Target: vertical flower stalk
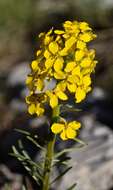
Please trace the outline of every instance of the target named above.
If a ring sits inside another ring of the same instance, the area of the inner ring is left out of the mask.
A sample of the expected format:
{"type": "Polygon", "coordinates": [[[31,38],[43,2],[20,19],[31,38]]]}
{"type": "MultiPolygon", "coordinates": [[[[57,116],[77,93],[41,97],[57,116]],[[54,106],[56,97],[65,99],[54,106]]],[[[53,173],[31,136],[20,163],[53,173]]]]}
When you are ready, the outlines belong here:
{"type": "MultiPolygon", "coordinates": [[[[53,160],[54,153],[55,137],[56,135],[52,133],[50,133],[50,137],[49,141],[47,145],[47,150],[45,159],[44,168],[43,183],[43,189],[41,190],[49,190],[49,185],[51,173],[52,160],[53,160]]],[[[57,123],[57,118],[59,117],[60,111],[60,106],[58,106],[54,108],[53,111],[52,120],[54,124],[55,120],[57,123]]]]}

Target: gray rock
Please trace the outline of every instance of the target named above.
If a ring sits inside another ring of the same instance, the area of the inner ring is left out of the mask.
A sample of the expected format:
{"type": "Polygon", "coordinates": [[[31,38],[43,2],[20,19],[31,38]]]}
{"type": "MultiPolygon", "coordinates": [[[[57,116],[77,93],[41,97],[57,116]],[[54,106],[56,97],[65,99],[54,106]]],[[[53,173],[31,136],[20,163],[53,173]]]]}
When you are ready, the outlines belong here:
{"type": "Polygon", "coordinates": [[[70,155],[72,159],[69,164],[73,166],[73,167],[70,172],[65,175],[63,179],[63,183],[60,185],[59,190],[66,189],[75,182],[77,182],[77,186],[76,189],[79,190],[107,190],[113,187],[113,131],[112,131],[106,126],[102,125],[94,120],[94,119],[91,115],[87,115],[82,118],[83,124],[84,126],[81,132],[80,137],[83,141],[87,142],[89,144],[87,146],[82,148],[83,149],[76,150],[70,153],[70,155]]]}
{"type": "Polygon", "coordinates": [[[28,62],[25,62],[21,63],[17,65],[14,67],[13,68],[9,74],[7,81],[8,85],[13,86],[21,83],[22,84],[26,83],[25,82],[25,80],[27,76],[30,71],[29,64],[28,62]]]}

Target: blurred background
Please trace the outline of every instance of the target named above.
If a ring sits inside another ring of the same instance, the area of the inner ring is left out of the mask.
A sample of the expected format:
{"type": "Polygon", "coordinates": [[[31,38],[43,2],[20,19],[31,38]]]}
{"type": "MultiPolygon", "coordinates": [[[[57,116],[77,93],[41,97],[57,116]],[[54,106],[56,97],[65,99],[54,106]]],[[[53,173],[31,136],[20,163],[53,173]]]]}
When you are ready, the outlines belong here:
{"type": "MultiPolygon", "coordinates": [[[[82,122],[83,126],[80,135],[81,139],[89,144],[86,148],[72,152],[69,156],[72,156],[71,164],[73,165],[73,169],[62,179],[62,183],[57,186],[58,188],[53,187],[53,189],[58,190],[66,189],[72,183],[76,181],[78,190],[113,190],[113,0],[34,0],[0,0],[0,189],[5,190],[9,189],[16,190],[22,190],[23,176],[30,177],[18,161],[9,155],[12,145],[17,146],[17,142],[20,138],[23,142],[32,159],[38,159],[39,153],[33,145],[24,138],[26,137],[13,130],[16,128],[28,130],[33,134],[41,134],[43,138],[39,140],[43,145],[43,141],[47,136],[47,131],[41,127],[45,124],[48,116],[37,119],[30,117],[27,113],[27,108],[25,102],[26,87],[25,86],[25,79],[29,71],[29,64],[34,57],[35,53],[39,46],[38,41],[38,34],[41,32],[46,31],[53,26],[55,28],[60,27],[65,20],[71,20],[86,21],[91,25],[98,36],[96,40],[89,45],[96,50],[98,60],[99,60],[93,80],[93,91],[88,95],[86,100],[79,106],[82,110],[79,114],[67,115],[70,117],[77,118],[82,122]]],[[[35,183],[33,187],[29,186],[29,190],[38,189],[35,183]]],[[[29,183],[34,183],[31,178],[29,183]]]]}

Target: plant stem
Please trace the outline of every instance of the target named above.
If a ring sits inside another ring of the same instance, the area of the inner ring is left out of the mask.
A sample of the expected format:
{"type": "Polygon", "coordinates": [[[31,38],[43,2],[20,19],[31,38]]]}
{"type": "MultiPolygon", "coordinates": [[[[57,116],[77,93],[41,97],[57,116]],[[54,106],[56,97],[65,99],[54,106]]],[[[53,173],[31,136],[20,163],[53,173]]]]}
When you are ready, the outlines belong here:
{"type": "MultiPolygon", "coordinates": [[[[52,161],[54,153],[55,137],[55,136],[51,131],[50,138],[50,139],[47,146],[46,159],[45,157],[44,171],[43,182],[43,186],[42,190],[49,190],[49,184],[50,180],[51,170],[52,161]]],[[[60,106],[58,106],[53,109],[52,122],[54,122],[52,123],[57,122],[58,116],[59,118],[60,106]]]]}

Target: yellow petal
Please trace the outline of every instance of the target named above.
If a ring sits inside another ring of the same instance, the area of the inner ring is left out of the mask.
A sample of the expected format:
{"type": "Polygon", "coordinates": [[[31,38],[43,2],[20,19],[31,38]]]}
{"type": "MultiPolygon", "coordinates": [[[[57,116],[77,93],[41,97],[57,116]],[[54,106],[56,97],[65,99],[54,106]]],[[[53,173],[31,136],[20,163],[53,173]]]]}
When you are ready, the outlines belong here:
{"type": "Polygon", "coordinates": [[[54,33],[60,35],[66,33],[62,30],[55,30],[54,33]]]}
{"type": "Polygon", "coordinates": [[[47,69],[52,67],[54,60],[50,58],[45,61],[45,66],[47,69]]]}
{"type": "Polygon", "coordinates": [[[36,107],[36,114],[39,116],[43,115],[44,111],[44,108],[40,107],[40,104],[37,104],[36,107]]]}
{"type": "Polygon", "coordinates": [[[76,42],[76,38],[72,36],[72,37],[69,38],[65,43],[65,45],[66,49],[70,49],[75,43],[76,42]]]}
{"type": "Polygon", "coordinates": [[[75,62],[68,62],[64,70],[65,72],[69,72],[72,71],[76,64],[75,62]]]}
{"type": "Polygon", "coordinates": [[[44,83],[42,79],[38,79],[36,83],[37,90],[41,91],[44,87],[44,83]]]}
{"type": "Polygon", "coordinates": [[[50,43],[51,39],[52,38],[48,35],[45,35],[44,42],[45,45],[48,45],[50,43]]]}
{"type": "Polygon", "coordinates": [[[50,106],[53,108],[57,106],[58,104],[58,99],[56,95],[54,93],[50,98],[50,106]]]}
{"type": "Polygon", "coordinates": [[[81,40],[87,43],[88,42],[89,42],[94,38],[97,36],[89,32],[86,33],[84,33],[80,35],[80,40],[81,40]]]}
{"type": "Polygon", "coordinates": [[[83,82],[84,86],[89,86],[91,84],[91,80],[90,76],[87,75],[83,77],[83,82]]]}
{"type": "Polygon", "coordinates": [[[66,39],[70,37],[69,34],[65,33],[64,35],[63,33],[63,37],[66,39]]]}
{"type": "Polygon", "coordinates": [[[52,132],[56,134],[60,133],[64,128],[64,124],[57,123],[53,123],[51,127],[52,132]]]}
{"type": "Polygon", "coordinates": [[[59,72],[55,72],[54,75],[55,79],[65,79],[65,75],[64,72],[60,71],[59,72]]]}
{"type": "Polygon", "coordinates": [[[60,91],[59,91],[57,92],[56,93],[57,97],[62,100],[67,100],[68,98],[68,97],[64,92],[60,91]]]}
{"type": "Polygon", "coordinates": [[[95,58],[95,51],[96,50],[92,49],[90,50],[89,51],[89,55],[92,60],[95,58]]]}
{"type": "Polygon", "coordinates": [[[69,138],[66,137],[66,133],[65,129],[61,132],[60,136],[62,140],[67,140],[69,138]]]}
{"type": "Polygon", "coordinates": [[[71,83],[75,83],[75,77],[72,76],[74,75],[69,75],[67,79],[67,81],[71,83]]]}
{"type": "Polygon", "coordinates": [[[49,58],[51,54],[50,53],[47,49],[46,49],[44,53],[44,56],[47,60],[49,58]]]}
{"type": "Polygon", "coordinates": [[[91,30],[89,31],[93,30],[89,27],[88,23],[84,22],[80,22],[79,26],[81,30],[81,31],[85,32],[83,31],[91,30]]]}
{"type": "Polygon", "coordinates": [[[83,49],[82,50],[86,48],[86,43],[82,41],[77,41],[76,47],[79,49],[83,49]]]}
{"type": "Polygon", "coordinates": [[[69,123],[68,126],[69,127],[75,130],[77,130],[81,127],[81,123],[80,123],[76,121],[73,121],[69,123]]]}
{"type": "Polygon", "coordinates": [[[66,130],[66,134],[67,138],[72,139],[73,139],[77,136],[77,132],[70,127],[69,126],[66,130]]]}
{"type": "Polygon", "coordinates": [[[38,68],[38,63],[35,59],[33,62],[32,60],[31,67],[33,70],[37,70],[38,68]]]}
{"type": "Polygon", "coordinates": [[[81,64],[80,65],[84,68],[89,67],[91,65],[92,61],[90,58],[84,58],[81,62],[81,64]]]}
{"type": "Polygon", "coordinates": [[[91,68],[84,68],[81,72],[82,75],[86,75],[91,73],[91,68]]]}
{"type": "Polygon", "coordinates": [[[37,36],[40,38],[44,36],[45,34],[46,33],[42,32],[37,36]]]}
{"type": "Polygon", "coordinates": [[[76,61],[80,61],[84,56],[85,55],[85,51],[81,50],[79,50],[75,52],[75,59],[76,61]]]}
{"type": "Polygon", "coordinates": [[[49,49],[51,53],[56,54],[58,51],[58,44],[55,42],[51,42],[49,45],[49,49]]]}
{"type": "Polygon", "coordinates": [[[42,51],[40,50],[39,49],[36,53],[37,57],[38,56],[40,55],[42,51]]]}
{"type": "Polygon", "coordinates": [[[72,83],[72,84],[67,83],[67,87],[69,91],[73,93],[74,91],[75,93],[77,88],[76,84],[72,83]]]}
{"type": "Polygon", "coordinates": [[[68,20],[66,21],[65,21],[63,25],[64,27],[69,26],[73,25],[72,24],[72,22],[68,20]]]}
{"type": "Polygon", "coordinates": [[[91,91],[91,87],[90,86],[86,86],[88,87],[85,87],[85,92],[87,93],[91,91]]]}
{"type": "Polygon", "coordinates": [[[60,90],[65,91],[66,87],[66,83],[67,82],[63,81],[58,83],[56,88],[58,88],[60,90]]]}
{"type": "Polygon", "coordinates": [[[35,104],[31,104],[28,108],[28,112],[32,115],[36,112],[36,108],[35,104]]]}
{"type": "Polygon", "coordinates": [[[77,103],[81,102],[86,96],[86,93],[82,88],[78,87],[75,94],[76,102],[77,103]]]}
{"type": "Polygon", "coordinates": [[[80,76],[80,66],[78,66],[74,68],[72,72],[72,75],[75,75],[80,76]]]}
{"type": "Polygon", "coordinates": [[[64,48],[59,52],[59,55],[64,56],[66,56],[68,53],[68,49],[64,48]]]}
{"type": "Polygon", "coordinates": [[[60,58],[57,58],[54,64],[54,68],[57,73],[59,71],[62,70],[63,66],[63,63],[64,61],[62,57],[58,57],[60,58]]]}
{"type": "Polygon", "coordinates": [[[32,82],[33,78],[32,76],[28,76],[26,80],[26,85],[30,84],[32,82]]]}

